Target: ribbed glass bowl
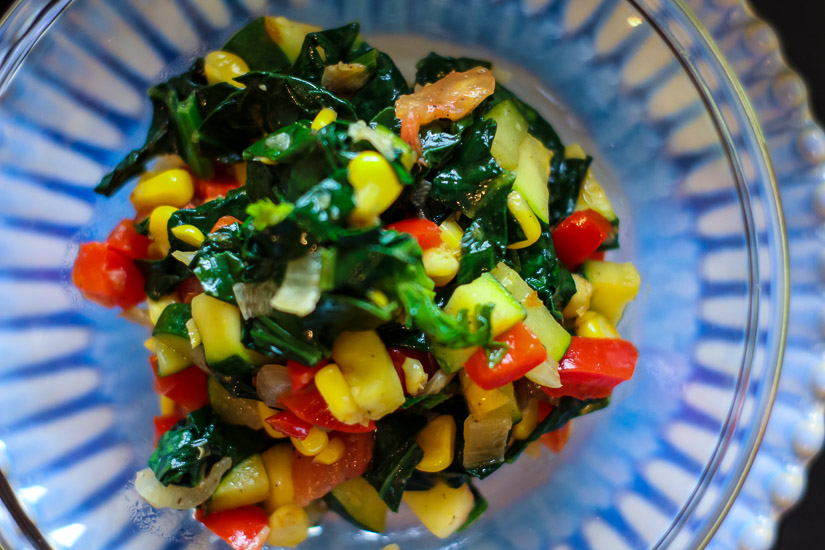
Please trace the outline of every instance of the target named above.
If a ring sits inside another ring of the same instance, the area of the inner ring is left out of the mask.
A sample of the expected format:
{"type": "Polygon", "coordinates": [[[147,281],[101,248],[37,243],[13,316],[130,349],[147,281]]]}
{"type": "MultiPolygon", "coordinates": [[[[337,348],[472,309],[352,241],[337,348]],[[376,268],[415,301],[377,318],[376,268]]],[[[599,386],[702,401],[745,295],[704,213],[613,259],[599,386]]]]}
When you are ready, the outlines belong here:
{"type": "Polygon", "coordinates": [[[571,443],[559,456],[525,457],[479,485],[492,505],[480,523],[444,542],[428,534],[406,510],[390,519],[386,535],[365,534],[330,515],[302,548],[378,548],[395,541],[403,548],[544,549],[598,549],[695,548],[705,546],[733,502],[758,449],[777,387],[787,326],[789,281],[787,244],[777,187],[755,115],[741,85],[695,17],[681,2],[608,0],[65,0],[19,2],[0,28],[0,308],[0,494],[9,510],[0,512],[0,543],[12,548],[132,549],[222,547],[187,512],[155,511],[139,499],[130,483],[151,452],[151,419],[158,409],[143,342],[148,334],[112,312],[85,302],[71,286],[69,274],[78,241],[104,238],[117,220],[131,214],[125,190],[109,201],[95,196],[91,188],[125,153],[142,142],[151,111],[145,90],[219,44],[257,14],[277,14],[327,27],[358,19],[366,38],[407,65],[430,51],[492,59],[513,75],[507,84],[547,116],[567,142],[581,142],[594,158],[594,169],[621,217],[621,248],[608,259],[633,261],[642,275],[642,290],[618,328],[641,351],[635,379],[617,389],[610,408],[577,421],[571,443]]]}

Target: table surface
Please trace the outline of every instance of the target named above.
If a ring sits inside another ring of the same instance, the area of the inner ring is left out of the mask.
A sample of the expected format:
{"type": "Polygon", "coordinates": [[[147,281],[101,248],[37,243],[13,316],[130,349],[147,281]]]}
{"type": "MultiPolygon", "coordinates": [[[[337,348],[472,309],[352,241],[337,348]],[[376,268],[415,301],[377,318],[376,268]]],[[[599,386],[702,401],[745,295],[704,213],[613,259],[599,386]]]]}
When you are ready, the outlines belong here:
{"type": "MultiPolygon", "coordinates": [[[[789,65],[809,83],[812,106],[818,121],[825,121],[825,67],[822,63],[822,56],[825,52],[825,35],[822,31],[822,23],[825,19],[825,3],[818,0],[789,0],[782,2],[775,0],[749,0],[760,16],[777,30],[789,65]]],[[[808,491],[800,503],[787,514],[781,525],[774,550],[805,550],[825,547],[825,524],[822,513],[825,508],[825,453],[812,464],[810,471],[808,491]]],[[[13,3],[9,0],[0,0],[0,14],[13,3]]]]}

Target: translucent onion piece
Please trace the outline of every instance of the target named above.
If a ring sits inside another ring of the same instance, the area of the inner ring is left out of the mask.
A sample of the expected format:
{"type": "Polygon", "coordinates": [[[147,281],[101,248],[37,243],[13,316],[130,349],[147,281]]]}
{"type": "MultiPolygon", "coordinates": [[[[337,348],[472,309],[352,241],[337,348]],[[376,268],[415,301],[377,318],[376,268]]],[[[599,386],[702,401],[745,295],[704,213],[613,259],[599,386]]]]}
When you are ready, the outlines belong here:
{"type": "Polygon", "coordinates": [[[549,356],[547,360],[525,374],[527,379],[541,386],[552,388],[558,388],[562,386],[558,369],[560,364],[549,356]]]}
{"type": "Polygon", "coordinates": [[[278,289],[276,284],[272,281],[265,281],[267,282],[250,284],[240,283],[233,284],[233,292],[244,320],[268,314],[272,308],[270,304],[278,289]]]}
{"type": "Polygon", "coordinates": [[[367,141],[383,156],[390,161],[394,160],[396,155],[393,140],[393,135],[380,132],[370,127],[363,121],[360,120],[351,124],[348,129],[348,136],[354,141],[367,141]]]}
{"type": "Polygon", "coordinates": [[[256,387],[259,397],[263,400],[265,404],[271,407],[277,406],[279,398],[284,395],[291,392],[292,388],[288,368],[282,365],[269,364],[263,366],[258,372],[256,380],[256,387]]]}
{"type": "Polygon", "coordinates": [[[185,487],[173,485],[165,486],[158,481],[151,469],[147,468],[138,472],[135,481],[135,488],[142,498],[155,508],[171,508],[180,510],[191,509],[205,502],[214,492],[224,474],[231,468],[232,462],[229,457],[224,457],[213,466],[209,474],[195,487],[185,487]]]}
{"type": "Polygon", "coordinates": [[[202,344],[190,351],[189,357],[193,364],[197,366],[202,370],[208,374],[213,374],[207,363],[205,359],[205,354],[203,345],[202,344]]]}
{"type": "Polygon", "coordinates": [[[171,255],[186,266],[190,265],[194,257],[198,253],[195,251],[185,251],[175,250],[171,255]]]}
{"type": "Polygon", "coordinates": [[[464,440],[463,463],[464,467],[469,469],[484,466],[490,466],[503,462],[506,450],[509,433],[512,426],[510,411],[503,407],[490,413],[482,419],[470,414],[464,422],[464,440]]]}
{"type": "Polygon", "coordinates": [[[125,310],[121,314],[122,317],[129,321],[143,326],[149,328],[153,328],[154,324],[150,317],[147,309],[136,306],[125,310]]]}
{"type": "Polygon", "coordinates": [[[259,415],[257,401],[252,399],[237,398],[231,395],[221,384],[216,378],[212,377],[209,380],[209,395],[211,404],[216,413],[227,423],[246,426],[256,430],[263,429],[263,425],[259,415]]]}
{"type": "Polygon", "coordinates": [[[340,63],[333,65],[327,65],[322,76],[322,85],[336,93],[350,94],[355,92],[363,86],[372,75],[371,71],[368,70],[366,65],[358,63],[340,63]]]}
{"type": "Polygon", "coordinates": [[[321,294],[320,282],[321,280],[322,258],[321,252],[317,250],[301,258],[288,262],[283,282],[275,295],[270,302],[271,306],[280,311],[303,317],[314,311],[321,294]]]}
{"type": "Polygon", "coordinates": [[[429,380],[423,391],[420,393],[423,395],[432,395],[441,392],[450,382],[455,377],[456,373],[449,374],[439,368],[429,380]]]}

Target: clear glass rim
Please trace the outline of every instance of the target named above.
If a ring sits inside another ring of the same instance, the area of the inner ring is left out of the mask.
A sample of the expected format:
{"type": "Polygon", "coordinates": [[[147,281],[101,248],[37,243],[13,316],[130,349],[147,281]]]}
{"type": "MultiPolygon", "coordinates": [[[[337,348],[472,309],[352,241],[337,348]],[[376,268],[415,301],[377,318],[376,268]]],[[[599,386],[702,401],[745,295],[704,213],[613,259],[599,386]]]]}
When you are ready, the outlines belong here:
{"type": "MultiPolygon", "coordinates": [[[[706,547],[724,519],[737,497],[754,461],[766,429],[779,383],[788,324],[790,288],[790,274],[787,236],[778,183],[772,166],[766,142],[755,111],[735,72],[726,60],[708,30],[683,0],[671,0],[671,4],[694,28],[703,47],[709,51],[727,87],[732,90],[742,110],[746,124],[741,130],[752,134],[760,150],[760,158],[768,178],[767,193],[771,201],[771,213],[778,233],[780,273],[773,273],[779,283],[778,295],[782,296],[777,338],[769,364],[774,366],[772,379],[759,408],[761,415],[754,422],[757,426],[746,446],[748,452],[737,462],[735,481],[727,487],[726,495],[709,515],[714,518],[698,535],[696,549],[706,547]]],[[[75,0],[17,0],[0,19],[0,100],[24,59],[55,20],[75,0]]],[[[666,532],[655,545],[656,549],[665,548],[672,542],[703,497],[728,450],[731,436],[736,426],[753,356],[754,333],[758,316],[758,291],[751,285],[749,304],[748,336],[747,347],[731,409],[715,450],[692,494],[666,532]]],[[[736,148],[728,131],[728,127],[695,66],[675,44],[673,35],[656,24],[652,8],[646,5],[649,0],[626,0],[646,18],[672,52],[690,79],[707,108],[736,177],[739,190],[746,193],[744,179],[732,159],[736,158],[736,148]]],[[[0,469],[0,499],[24,536],[37,550],[53,550],[51,546],[24,509],[5,475],[0,469]]],[[[758,267],[750,246],[748,252],[751,276],[758,273],[758,267]]],[[[753,239],[753,227],[748,223],[748,238],[753,239]]]]}

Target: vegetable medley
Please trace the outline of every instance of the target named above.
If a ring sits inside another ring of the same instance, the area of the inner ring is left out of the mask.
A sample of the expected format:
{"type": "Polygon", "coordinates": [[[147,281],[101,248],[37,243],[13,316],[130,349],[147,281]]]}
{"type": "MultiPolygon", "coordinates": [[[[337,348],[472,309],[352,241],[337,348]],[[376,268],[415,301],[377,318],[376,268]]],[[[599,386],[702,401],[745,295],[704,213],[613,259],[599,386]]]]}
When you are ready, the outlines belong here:
{"type": "Polygon", "coordinates": [[[131,197],[137,215],[120,223],[106,241],[81,245],[72,280],[87,298],[153,327],[148,347],[162,413],[155,418],[156,448],[134,485],[152,506],[195,510],[197,518],[236,549],[298,545],[328,509],[366,530],[383,531],[388,511],[397,512],[403,501],[438,538],[470,526],[488,505],[474,484],[542,443],[557,453],[565,445],[573,418],[607,406],[613,387],[632,376],[638,353],[615,329],[641,282],[632,264],[604,261],[604,251],[618,246],[618,218],[590,169],[591,159],[578,145],[564,146],[550,124],[499,82],[489,62],[429,54],[418,62],[414,85],[407,82],[390,57],[364,42],[356,22],[328,31],[275,16],[257,19],[183,73],[149,90],[155,113],[144,146],[130,153],[96,188],[108,197],[137,176],[131,197]]]}

